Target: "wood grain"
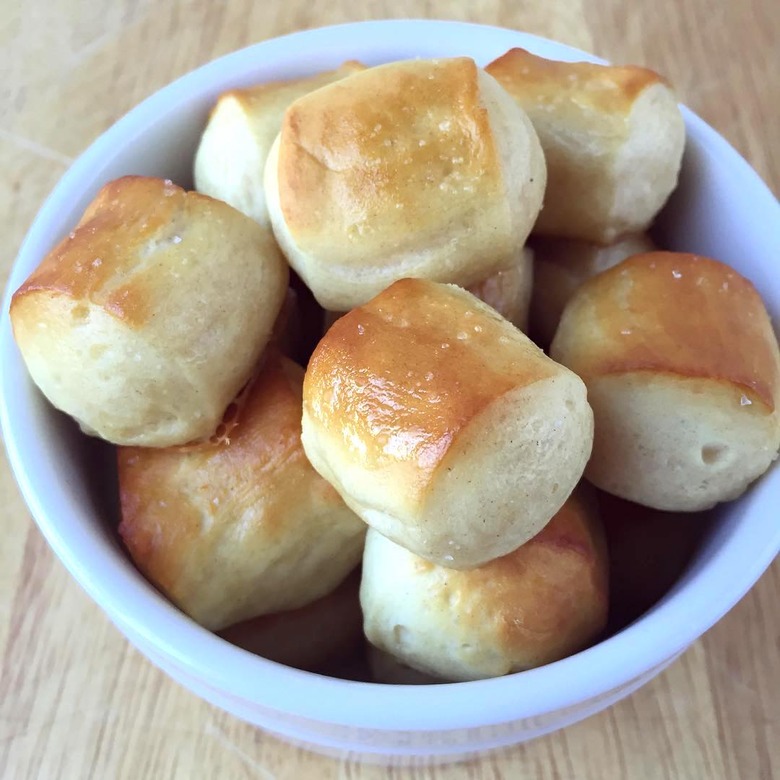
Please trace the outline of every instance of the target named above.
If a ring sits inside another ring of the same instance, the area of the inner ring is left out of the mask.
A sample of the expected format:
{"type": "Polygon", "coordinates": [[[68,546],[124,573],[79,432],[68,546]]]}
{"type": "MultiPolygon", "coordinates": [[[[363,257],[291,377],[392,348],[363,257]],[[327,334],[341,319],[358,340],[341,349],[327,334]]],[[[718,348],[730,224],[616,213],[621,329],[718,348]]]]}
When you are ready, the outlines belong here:
{"type": "MultiPolygon", "coordinates": [[[[332,760],[287,745],[202,702],[164,676],[132,649],[53,557],[34,526],[2,458],[0,465],[3,537],[0,547],[0,776],[11,778],[306,778],[371,780],[375,778],[520,778],[765,779],[780,776],[780,706],[775,692],[780,684],[780,562],[776,562],[742,603],[658,679],[605,713],[533,743],[458,765],[399,770],[332,760]]],[[[219,55],[252,42],[303,28],[370,18],[417,17],[462,19],[523,29],[576,45],[616,61],[646,64],[668,75],[687,102],[741,151],[777,193],[780,189],[780,117],[776,106],[780,92],[780,20],[776,0],[751,0],[741,3],[671,0],[514,2],[510,0],[482,0],[468,4],[450,0],[313,3],[309,0],[233,0],[225,5],[201,0],[121,0],[100,6],[84,0],[36,0],[22,4],[3,0],[0,22],[0,167],[1,280],[4,284],[14,256],[36,209],[70,162],[91,140],[141,99],[179,75],[219,55]]]]}

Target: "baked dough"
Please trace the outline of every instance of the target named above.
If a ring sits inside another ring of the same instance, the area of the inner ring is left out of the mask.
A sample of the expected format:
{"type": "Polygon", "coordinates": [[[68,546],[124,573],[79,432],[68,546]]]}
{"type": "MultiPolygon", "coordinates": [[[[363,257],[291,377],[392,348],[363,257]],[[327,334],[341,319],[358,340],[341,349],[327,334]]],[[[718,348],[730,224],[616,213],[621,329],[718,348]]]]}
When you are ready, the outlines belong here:
{"type": "Polygon", "coordinates": [[[576,290],[584,281],[613,266],[630,256],[654,250],[655,246],[647,234],[641,233],[628,236],[606,246],[568,239],[536,238],[533,243],[535,259],[533,289],[530,306],[530,334],[536,343],[546,349],[551,343],[566,304],[576,290]]]}
{"type": "Polygon", "coordinates": [[[363,643],[362,614],[359,601],[360,571],[356,570],[331,592],[319,599],[297,609],[262,616],[238,623],[219,632],[220,636],[235,645],[270,660],[304,670],[324,673],[330,666],[338,664],[359,652],[363,643]]]}
{"type": "Polygon", "coordinates": [[[500,270],[481,282],[469,287],[468,291],[489,305],[523,332],[528,332],[529,316],[532,291],[534,284],[534,252],[528,247],[524,247],[516,253],[514,261],[508,268],[500,270]]]}
{"type": "Polygon", "coordinates": [[[287,109],[280,134],[269,155],[265,173],[266,200],[274,233],[287,258],[326,310],[347,311],[365,302],[402,277],[419,277],[469,286],[510,265],[518,248],[523,246],[540,208],[546,179],[544,158],[538,139],[526,115],[500,86],[469,58],[403,61],[371,68],[301,97],[287,109]]]}
{"type": "Polygon", "coordinates": [[[544,206],[534,227],[534,233],[608,244],[621,236],[646,230],[677,184],[685,140],[685,125],[674,92],[663,78],[651,70],[634,66],[623,67],[550,61],[522,49],[513,49],[486,67],[530,117],[544,150],[548,171],[544,206]]]}
{"type": "Polygon", "coordinates": [[[118,531],[136,564],[143,574],[188,615],[206,628],[217,630],[262,615],[298,609],[330,593],[360,563],[366,526],[346,507],[333,488],[317,475],[304,454],[300,439],[302,369],[287,359],[271,354],[253,384],[226,441],[182,448],[118,448],[118,470],[122,520],[118,531]]]}
{"type": "Polygon", "coordinates": [[[83,430],[119,445],[171,446],[211,436],[230,402],[248,381],[269,338],[287,288],[288,269],[269,232],[226,204],[159,179],[126,176],[103,187],[72,233],[49,254],[13,296],[10,312],[15,338],[31,376],[53,405],[75,418],[83,430]]]}
{"type": "Polygon", "coordinates": [[[558,513],[539,534],[512,553],[470,571],[456,571],[429,563],[371,529],[366,538],[361,593],[365,633],[370,642],[415,670],[447,680],[460,681],[494,677],[540,666],[575,653],[594,641],[606,624],[608,605],[608,572],[606,549],[595,503],[590,494],[576,490],[558,513]]]}
{"type": "Polygon", "coordinates": [[[360,63],[350,61],[335,70],[300,79],[273,82],[244,89],[233,89],[221,95],[211,112],[195,156],[194,167],[195,189],[225,202],[265,226],[269,225],[263,186],[263,173],[269,151],[281,127],[285,109],[298,98],[314,90],[364,69],[360,63]]]}
{"type": "Polygon", "coordinates": [[[581,379],[551,360],[522,333],[476,297],[456,286],[416,279],[400,280],[371,301],[338,319],[321,340],[310,361],[304,385],[302,442],[313,467],[338,490],[348,505],[372,527],[421,556],[444,566],[471,568],[511,551],[541,530],[567,498],[581,476],[591,450],[592,415],[581,379]]]}
{"type": "Polygon", "coordinates": [[[587,478],[602,490],[653,508],[670,511],[699,511],[738,497],[776,458],[780,441],[780,363],[776,338],[761,297],[751,283],[731,268],[715,260],[685,253],[657,252],[634,256],[583,284],[568,303],[549,353],[584,379],[595,418],[594,449],[586,471],[587,478]]]}

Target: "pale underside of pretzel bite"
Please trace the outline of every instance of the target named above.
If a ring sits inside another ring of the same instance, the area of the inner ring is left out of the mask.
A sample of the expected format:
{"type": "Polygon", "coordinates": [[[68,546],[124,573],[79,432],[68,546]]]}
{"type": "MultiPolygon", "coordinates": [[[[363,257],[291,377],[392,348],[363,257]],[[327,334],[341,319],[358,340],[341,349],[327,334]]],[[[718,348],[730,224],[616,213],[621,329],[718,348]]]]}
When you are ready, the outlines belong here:
{"type": "Polygon", "coordinates": [[[525,246],[517,252],[511,266],[500,270],[478,283],[466,288],[470,292],[493,308],[502,316],[524,332],[528,333],[529,316],[534,277],[534,254],[531,248],[525,246]]]}
{"type": "Polygon", "coordinates": [[[220,636],[233,644],[262,657],[290,666],[310,671],[325,673],[331,668],[341,666],[359,654],[363,640],[362,617],[359,600],[360,569],[352,573],[333,590],[322,597],[299,608],[265,615],[237,623],[220,631],[220,636]]]}

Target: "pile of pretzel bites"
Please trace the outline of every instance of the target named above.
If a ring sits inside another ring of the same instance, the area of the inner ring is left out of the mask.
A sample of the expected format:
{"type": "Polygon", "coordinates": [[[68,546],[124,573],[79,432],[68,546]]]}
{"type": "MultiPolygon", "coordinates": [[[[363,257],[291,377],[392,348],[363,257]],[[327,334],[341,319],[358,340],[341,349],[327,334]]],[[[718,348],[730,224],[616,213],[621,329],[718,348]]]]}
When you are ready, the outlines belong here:
{"type": "Polygon", "coordinates": [[[69,234],[16,291],[10,308],[15,337],[33,380],[54,406],[75,418],[84,432],[116,444],[122,539],[139,570],[177,606],[205,628],[268,658],[315,671],[337,668],[366,637],[374,680],[468,680],[502,675],[556,661],[603,637],[611,606],[630,602],[633,568],[669,587],[662,561],[680,559],[685,542],[675,531],[700,520],[699,512],[739,496],[771,465],[780,445],[780,357],[766,308],[751,282],[717,259],[659,250],[647,232],[677,184],[685,142],[684,123],[673,92],[663,78],[645,68],[554,62],[515,48],[482,69],[470,58],[401,61],[370,68],[352,61],[331,72],[224,93],[208,118],[194,161],[195,192],[167,180],[130,176],[107,183],[69,234]],[[642,545],[605,540],[608,528],[642,528],[642,545]]]}

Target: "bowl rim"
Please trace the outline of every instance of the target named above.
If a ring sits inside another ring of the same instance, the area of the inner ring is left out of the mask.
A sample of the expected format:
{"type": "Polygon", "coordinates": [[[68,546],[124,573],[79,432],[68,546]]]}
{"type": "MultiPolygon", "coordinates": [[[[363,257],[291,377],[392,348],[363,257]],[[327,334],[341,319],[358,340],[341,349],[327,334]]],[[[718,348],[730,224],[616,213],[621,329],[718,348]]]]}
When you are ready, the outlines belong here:
{"type": "MultiPolygon", "coordinates": [[[[78,527],[65,534],[35,485],[34,462],[46,448],[24,436],[24,427],[31,417],[22,392],[13,385],[14,371],[4,370],[0,382],[0,423],[10,464],[22,495],[47,542],[80,585],[148,657],[146,645],[171,659],[177,667],[224,693],[303,719],[383,730],[423,730],[460,729],[509,722],[568,707],[618,689],[678,653],[707,630],[742,598],[780,551],[780,525],[766,541],[761,552],[725,578],[709,563],[685,590],[697,589],[699,605],[710,605],[692,612],[688,599],[672,594],[626,629],[584,651],[544,667],[494,679],[423,686],[391,685],[340,680],[286,667],[239,649],[200,627],[164,599],[137,574],[123,568],[102,551],[103,544],[78,527]],[[123,593],[118,604],[114,592],[123,593]]],[[[143,132],[147,115],[174,110],[204,78],[214,78],[226,63],[238,68],[258,57],[267,58],[293,44],[303,51],[316,47],[348,52],[350,42],[372,36],[379,40],[455,33],[479,36],[499,36],[535,51],[552,47],[557,57],[605,62],[578,49],[526,33],[487,25],[435,20],[387,20],[344,24],[307,30],[263,41],[220,57],[184,75],[149,96],[97,138],[66,171],[40,209],[23,242],[7,282],[0,325],[0,354],[5,360],[16,351],[8,314],[12,291],[19,285],[24,261],[76,186],[83,190],[94,166],[118,144],[143,132]]],[[[683,106],[687,128],[714,149],[721,163],[780,221],[780,207],[768,187],[742,157],[704,121],[683,106]]]]}

